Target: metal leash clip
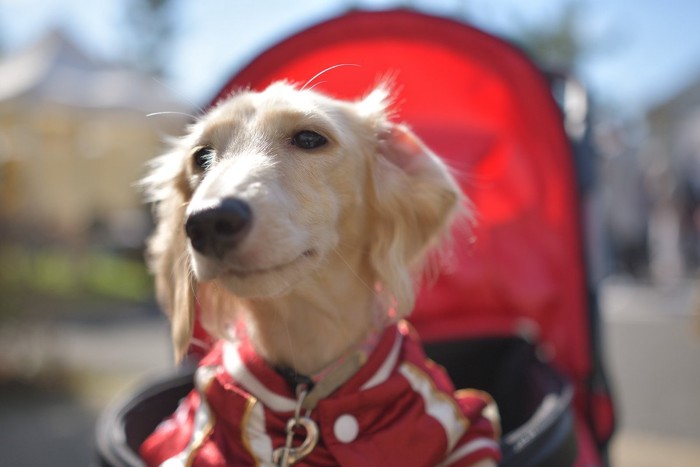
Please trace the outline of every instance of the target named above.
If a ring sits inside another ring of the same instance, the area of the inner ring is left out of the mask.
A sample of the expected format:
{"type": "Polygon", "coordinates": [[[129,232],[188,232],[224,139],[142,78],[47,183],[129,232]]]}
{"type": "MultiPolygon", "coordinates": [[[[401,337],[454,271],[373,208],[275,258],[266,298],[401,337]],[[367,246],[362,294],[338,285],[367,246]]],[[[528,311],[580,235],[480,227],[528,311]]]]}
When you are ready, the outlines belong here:
{"type": "Polygon", "coordinates": [[[273,461],[275,465],[282,467],[287,467],[293,465],[306,456],[314,449],[318,441],[319,435],[319,429],[315,422],[308,416],[301,416],[301,411],[303,403],[308,394],[308,386],[305,384],[299,384],[296,389],[297,395],[297,402],[293,418],[289,419],[286,426],[286,441],[284,447],[278,448],[273,451],[273,461]],[[297,448],[292,446],[294,435],[294,429],[298,427],[303,428],[307,436],[297,448]]]}

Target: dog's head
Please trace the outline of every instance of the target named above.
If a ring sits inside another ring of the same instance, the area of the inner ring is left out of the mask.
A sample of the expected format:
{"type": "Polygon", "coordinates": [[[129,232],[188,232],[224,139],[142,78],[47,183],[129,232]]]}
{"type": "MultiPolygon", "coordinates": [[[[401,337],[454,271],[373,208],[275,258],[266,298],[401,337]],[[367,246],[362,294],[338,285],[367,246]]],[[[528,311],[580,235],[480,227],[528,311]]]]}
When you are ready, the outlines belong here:
{"type": "Polygon", "coordinates": [[[402,315],[412,308],[414,267],[434,240],[444,233],[460,204],[460,191],[446,167],[407,127],[390,122],[388,111],[388,93],[382,86],[358,102],[336,100],[310,90],[300,90],[288,84],[276,83],[261,92],[241,92],[216,106],[195,123],[170,152],[156,159],[144,183],[150,199],[156,203],[157,229],[148,246],[160,301],[171,316],[176,353],[185,352],[192,331],[195,296],[211,284],[241,298],[260,298],[284,295],[322,272],[331,256],[347,250],[363,256],[362,279],[370,281],[395,300],[402,315]]]}

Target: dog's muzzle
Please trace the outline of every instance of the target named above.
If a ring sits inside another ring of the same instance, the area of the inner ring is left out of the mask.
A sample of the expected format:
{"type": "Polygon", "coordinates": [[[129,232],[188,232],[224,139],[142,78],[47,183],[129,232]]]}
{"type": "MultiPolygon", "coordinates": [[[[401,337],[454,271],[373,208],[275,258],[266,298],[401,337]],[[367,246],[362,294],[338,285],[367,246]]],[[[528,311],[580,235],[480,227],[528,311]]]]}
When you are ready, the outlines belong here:
{"type": "Polygon", "coordinates": [[[193,248],[204,256],[221,258],[241,241],[249,231],[252,224],[253,215],[249,204],[242,200],[235,198],[224,198],[204,209],[190,213],[185,224],[185,231],[193,248]]]}

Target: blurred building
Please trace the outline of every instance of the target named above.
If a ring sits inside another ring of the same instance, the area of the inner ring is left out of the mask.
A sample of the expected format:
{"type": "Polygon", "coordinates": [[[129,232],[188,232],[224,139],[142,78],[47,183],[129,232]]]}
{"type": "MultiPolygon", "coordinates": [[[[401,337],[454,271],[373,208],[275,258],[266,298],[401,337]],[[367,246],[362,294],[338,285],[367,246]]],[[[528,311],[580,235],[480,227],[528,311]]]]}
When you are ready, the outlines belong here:
{"type": "Polygon", "coordinates": [[[0,233],[11,234],[19,238],[37,236],[42,240],[83,241],[90,235],[106,236],[116,243],[134,242],[145,227],[142,203],[134,184],[144,173],[146,161],[162,150],[162,137],[180,133],[185,117],[175,115],[147,118],[151,112],[188,111],[183,103],[171,95],[164,85],[151,77],[126,69],[102,63],[86,55],[60,32],[54,32],[30,48],[0,61],[0,233]]]}
{"type": "Polygon", "coordinates": [[[652,254],[652,271],[657,278],[663,279],[695,272],[700,265],[700,79],[669,99],[657,105],[648,112],[649,139],[642,155],[647,162],[649,187],[654,204],[650,221],[650,243],[652,254]]]}

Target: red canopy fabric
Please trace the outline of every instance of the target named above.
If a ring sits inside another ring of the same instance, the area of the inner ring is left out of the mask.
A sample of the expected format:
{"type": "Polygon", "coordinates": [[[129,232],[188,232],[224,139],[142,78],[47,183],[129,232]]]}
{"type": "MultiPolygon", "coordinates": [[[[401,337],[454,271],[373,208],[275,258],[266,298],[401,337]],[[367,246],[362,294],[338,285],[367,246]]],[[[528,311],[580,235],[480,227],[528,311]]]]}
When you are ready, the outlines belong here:
{"type": "Polygon", "coordinates": [[[581,383],[590,372],[591,356],[583,251],[573,158],[564,133],[559,112],[545,79],[524,55],[507,43],[461,23],[407,11],[354,12],[306,30],[268,49],[230,80],[214,101],[239,88],[261,89],[274,81],[283,79],[304,84],[321,71],[334,67],[313,81],[317,90],[342,98],[360,98],[383,78],[390,76],[396,86],[397,120],[406,121],[458,174],[463,190],[474,203],[477,225],[470,234],[463,228],[454,231],[454,255],[446,271],[435,284],[422,291],[412,320],[426,341],[468,337],[510,335],[526,329],[538,331],[538,340],[552,352],[556,365],[581,383]]]}

